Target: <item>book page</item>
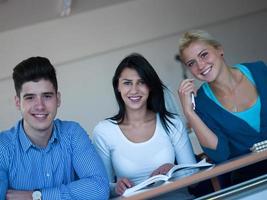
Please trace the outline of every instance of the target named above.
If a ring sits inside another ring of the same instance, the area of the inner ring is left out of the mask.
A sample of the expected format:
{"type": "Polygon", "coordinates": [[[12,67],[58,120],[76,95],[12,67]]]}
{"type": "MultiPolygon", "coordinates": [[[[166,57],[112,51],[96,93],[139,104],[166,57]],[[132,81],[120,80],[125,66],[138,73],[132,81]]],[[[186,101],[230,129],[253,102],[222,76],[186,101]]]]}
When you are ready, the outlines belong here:
{"type": "Polygon", "coordinates": [[[204,167],[211,167],[214,165],[205,161],[207,160],[205,159],[204,159],[199,162],[194,164],[184,164],[176,165],[172,168],[169,171],[166,175],[161,174],[153,176],[142,182],[130,188],[126,189],[123,195],[124,196],[129,196],[136,192],[137,191],[143,189],[157,186],[161,185],[165,182],[168,182],[170,178],[176,177],[176,175],[181,178],[187,176],[192,175],[192,174],[197,172],[199,168],[204,167]]]}
{"type": "MultiPolygon", "coordinates": [[[[130,188],[126,189],[123,195],[124,196],[130,195],[131,194],[138,190],[143,189],[149,186],[158,182],[164,182],[168,180],[169,178],[169,177],[165,175],[160,174],[158,175],[153,176],[142,182],[130,188]]],[[[157,183],[156,185],[158,185],[157,183]]]]}
{"type": "Polygon", "coordinates": [[[172,168],[169,171],[166,175],[169,177],[171,177],[173,174],[175,172],[182,169],[189,168],[195,168],[210,167],[214,165],[205,161],[207,160],[205,159],[203,159],[197,163],[193,164],[182,164],[176,165],[172,168]]]}

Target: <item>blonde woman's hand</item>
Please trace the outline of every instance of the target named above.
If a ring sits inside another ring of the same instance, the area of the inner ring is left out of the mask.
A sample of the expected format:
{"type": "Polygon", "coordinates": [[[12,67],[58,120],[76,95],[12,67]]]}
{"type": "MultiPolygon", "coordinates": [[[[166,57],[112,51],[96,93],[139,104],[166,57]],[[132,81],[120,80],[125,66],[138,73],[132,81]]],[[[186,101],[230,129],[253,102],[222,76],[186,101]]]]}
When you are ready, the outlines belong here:
{"type": "Polygon", "coordinates": [[[191,96],[192,92],[196,97],[196,90],[194,82],[194,79],[186,79],[182,81],[181,82],[179,86],[178,93],[183,110],[185,115],[193,111],[193,108],[191,96]]]}
{"type": "Polygon", "coordinates": [[[123,194],[126,189],[132,187],[133,185],[131,181],[127,178],[119,178],[116,185],[115,190],[116,194],[121,195],[123,194]]]}

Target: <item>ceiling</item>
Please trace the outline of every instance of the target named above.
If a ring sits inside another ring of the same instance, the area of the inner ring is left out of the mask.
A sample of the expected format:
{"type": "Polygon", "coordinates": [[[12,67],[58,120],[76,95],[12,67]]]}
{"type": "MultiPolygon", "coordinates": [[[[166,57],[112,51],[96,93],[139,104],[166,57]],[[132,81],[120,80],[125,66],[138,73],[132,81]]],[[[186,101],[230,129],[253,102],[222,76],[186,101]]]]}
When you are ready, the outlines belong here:
{"type": "MultiPolygon", "coordinates": [[[[60,17],[63,10],[63,5],[64,0],[0,0],[0,32],[14,29],[35,24],[49,20],[52,20],[60,17]]],[[[75,15],[75,14],[83,12],[101,8],[128,1],[134,1],[132,0],[71,0],[71,15],[75,15]]]]}

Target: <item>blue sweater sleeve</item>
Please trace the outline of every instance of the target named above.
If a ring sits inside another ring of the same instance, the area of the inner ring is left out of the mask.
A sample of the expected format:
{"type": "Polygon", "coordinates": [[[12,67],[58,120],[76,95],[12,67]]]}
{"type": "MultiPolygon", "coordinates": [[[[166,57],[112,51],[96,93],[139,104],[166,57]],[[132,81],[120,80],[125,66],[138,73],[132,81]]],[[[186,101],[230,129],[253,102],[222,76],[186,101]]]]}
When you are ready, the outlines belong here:
{"type": "Polygon", "coordinates": [[[230,153],[229,147],[229,143],[227,138],[223,133],[223,131],[217,123],[207,115],[204,113],[200,111],[196,111],[199,116],[208,127],[215,133],[218,138],[218,142],[215,150],[208,148],[202,146],[203,150],[210,158],[212,160],[216,163],[220,163],[229,159],[230,153]]]}

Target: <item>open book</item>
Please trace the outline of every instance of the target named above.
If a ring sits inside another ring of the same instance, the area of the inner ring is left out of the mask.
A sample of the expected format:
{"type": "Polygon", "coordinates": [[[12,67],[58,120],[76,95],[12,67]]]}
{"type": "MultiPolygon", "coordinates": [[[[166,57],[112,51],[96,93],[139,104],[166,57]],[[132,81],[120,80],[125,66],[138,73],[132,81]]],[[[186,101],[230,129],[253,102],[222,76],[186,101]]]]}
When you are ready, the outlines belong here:
{"type": "Polygon", "coordinates": [[[130,196],[134,194],[140,190],[147,189],[153,187],[154,187],[167,183],[173,179],[176,180],[178,179],[192,174],[198,172],[199,169],[207,168],[211,168],[215,165],[210,163],[206,162],[206,159],[204,159],[199,162],[194,164],[182,164],[176,165],[172,168],[169,171],[166,175],[161,174],[153,176],[138,184],[130,188],[126,189],[123,195],[124,196],[130,196]]]}

